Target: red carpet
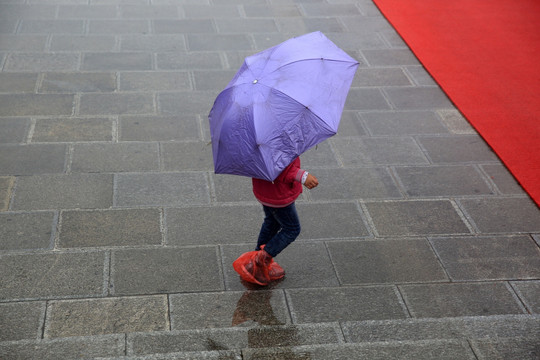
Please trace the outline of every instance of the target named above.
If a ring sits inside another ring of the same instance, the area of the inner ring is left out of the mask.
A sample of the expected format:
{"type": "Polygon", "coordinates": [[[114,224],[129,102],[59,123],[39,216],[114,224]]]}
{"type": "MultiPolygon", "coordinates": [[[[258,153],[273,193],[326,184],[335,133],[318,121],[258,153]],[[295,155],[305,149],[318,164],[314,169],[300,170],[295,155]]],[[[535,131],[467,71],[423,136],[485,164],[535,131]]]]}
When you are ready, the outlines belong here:
{"type": "Polygon", "coordinates": [[[540,206],[540,0],[373,0],[378,7],[406,42],[425,67],[461,112],[492,148],[536,203],[540,206]]]}

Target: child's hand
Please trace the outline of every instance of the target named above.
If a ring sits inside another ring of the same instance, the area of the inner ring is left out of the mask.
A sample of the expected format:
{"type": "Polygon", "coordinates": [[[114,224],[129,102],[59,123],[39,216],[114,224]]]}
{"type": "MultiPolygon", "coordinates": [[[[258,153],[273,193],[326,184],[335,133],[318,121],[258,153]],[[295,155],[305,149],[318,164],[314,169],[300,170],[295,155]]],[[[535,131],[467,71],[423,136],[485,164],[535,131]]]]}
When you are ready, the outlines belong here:
{"type": "Polygon", "coordinates": [[[314,176],[309,173],[304,184],[308,189],[312,189],[319,185],[318,180],[315,176],[314,176]]]}

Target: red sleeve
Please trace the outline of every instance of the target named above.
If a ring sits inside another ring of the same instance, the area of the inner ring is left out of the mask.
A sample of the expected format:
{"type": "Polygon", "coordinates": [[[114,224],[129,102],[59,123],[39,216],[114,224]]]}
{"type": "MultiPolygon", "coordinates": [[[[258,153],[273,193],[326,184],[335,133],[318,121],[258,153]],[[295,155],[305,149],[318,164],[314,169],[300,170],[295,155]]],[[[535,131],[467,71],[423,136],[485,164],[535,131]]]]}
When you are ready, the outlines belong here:
{"type": "Polygon", "coordinates": [[[296,158],[288,167],[284,169],[284,170],[276,180],[281,181],[287,183],[293,183],[294,181],[301,182],[302,177],[305,171],[304,170],[300,168],[300,158],[296,158]]]}

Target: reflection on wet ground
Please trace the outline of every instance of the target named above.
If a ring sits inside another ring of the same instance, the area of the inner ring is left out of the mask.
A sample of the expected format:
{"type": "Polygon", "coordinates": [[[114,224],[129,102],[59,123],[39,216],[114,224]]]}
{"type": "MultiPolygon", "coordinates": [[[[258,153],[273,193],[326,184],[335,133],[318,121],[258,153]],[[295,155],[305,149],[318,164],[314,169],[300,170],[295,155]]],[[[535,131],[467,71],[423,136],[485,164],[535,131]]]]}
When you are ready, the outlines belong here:
{"type": "Polygon", "coordinates": [[[232,320],[232,326],[237,326],[250,321],[254,322],[256,327],[248,330],[248,348],[255,348],[266,349],[259,352],[253,352],[250,358],[255,359],[268,360],[272,359],[295,360],[307,360],[311,359],[309,354],[294,353],[289,347],[300,345],[297,328],[293,325],[285,326],[286,324],[280,321],[274,313],[271,303],[272,291],[267,291],[247,290],[238,301],[232,320]],[[267,348],[276,348],[280,347],[274,351],[268,351],[267,348]]]}
{"type": "Polygon", "coordinates": [[[232,326],[236,326],[248,321],[252,321],[260,325],[284,325],[284,323],[279,320],[274,313],[270,300],[272,296],[272,291],[261,291],[247,290],[238,301],[237,306],[233,315],[232,326]]]}

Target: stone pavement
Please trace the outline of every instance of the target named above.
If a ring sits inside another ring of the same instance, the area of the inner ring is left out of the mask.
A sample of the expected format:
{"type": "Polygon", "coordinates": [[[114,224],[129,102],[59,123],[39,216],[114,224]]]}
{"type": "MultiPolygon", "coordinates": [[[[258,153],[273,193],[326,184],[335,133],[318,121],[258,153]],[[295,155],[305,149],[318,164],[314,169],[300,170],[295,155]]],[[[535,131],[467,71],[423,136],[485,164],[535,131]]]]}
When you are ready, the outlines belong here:
{"type": "Polygon", "coordinates": [[[85,358],[140,359],[540,359],[540,211],[431,78],[370,0],[0,0],[0,359],[64,359],[85,358]],[[264,290],[243,285],[230,266],[236,256],[253,248],[263,213],[251,194],[249,178],[213,175],[207,116],[214,99],[240,66],[244,57],[292,37],[319,29],[361,63],[346,104],[339,134],[303,156],[303,165],[320,179],[320,187],[304,193],[297,203],[304,231],[299,239],[277,258],[287,272],[287,278],[264,290]]]}

